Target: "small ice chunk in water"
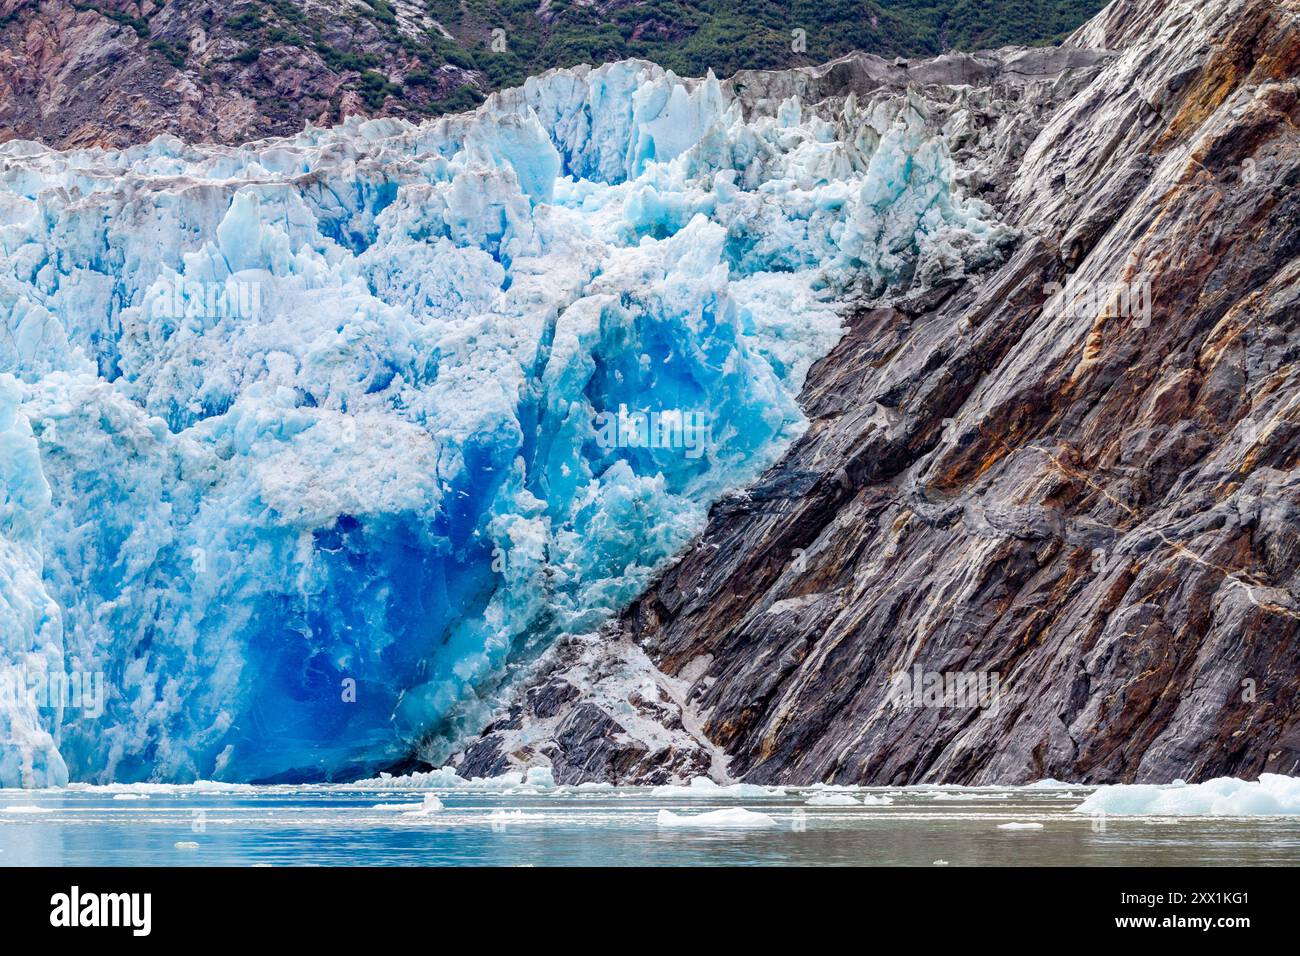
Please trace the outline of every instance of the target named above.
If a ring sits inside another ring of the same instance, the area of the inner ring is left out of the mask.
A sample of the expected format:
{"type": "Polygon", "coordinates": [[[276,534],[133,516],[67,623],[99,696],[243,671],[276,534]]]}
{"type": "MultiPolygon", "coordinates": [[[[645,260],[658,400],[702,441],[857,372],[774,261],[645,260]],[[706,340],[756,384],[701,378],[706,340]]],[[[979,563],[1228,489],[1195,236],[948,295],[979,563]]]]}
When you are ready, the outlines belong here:
{"type": "Polygon", "coordinates": [[[859,801],[844,793],[824,793],[820,792],[812,795],[805,803],[809,806],[831,807],[836,806],[860,806],[859,801]]]}
{"type": "Polygon", "coordinates": [[[680,828],[756,829],[778,826],[771,816],[741,808],[726,808],[692,815],[678,814],[663,808],[658,813],[657,822],[660,827],[680,828]]]}
{"type": "Polygon", "coordinates": [[[423,799],[423,803],[416,808],[404,814],[404,816],[428,816],[439,812],[443,810],[444,806],[440,799],[433,794],[426,794],[423,799]]]}
{"type": "Polygon", "coordinates": [[[1042,823],[1028,822],[1010,822],[998,825],[998,829],[1007,830],[1034,830],[1043,829],[1042,823]]]}

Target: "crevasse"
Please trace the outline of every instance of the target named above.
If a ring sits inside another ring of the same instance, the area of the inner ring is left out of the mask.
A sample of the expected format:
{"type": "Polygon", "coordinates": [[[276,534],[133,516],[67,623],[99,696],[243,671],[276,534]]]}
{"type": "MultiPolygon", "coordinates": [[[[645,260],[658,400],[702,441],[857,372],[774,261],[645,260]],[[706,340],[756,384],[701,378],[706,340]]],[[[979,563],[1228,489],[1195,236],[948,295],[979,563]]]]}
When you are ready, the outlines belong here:
{"type": "Polygon", "coordinates": [[[772,114],[748,116],[714,78],[687,82],[642,61],[552,73],[494,97],[476,112],[414,126],[395,120],[360,121],[235,148],[187,146],[170,137],[120,152],[57,152],[19,141],[0,146],[0,730],[0,786],[44,786],[68,781],[329,780],[374,770],[405,755],[416,741],[443,752],[482,724],[506,684],[559,634],[589,632],[646,586],[651,573],[700,530],[709,504],[769,466],[805,424],[795,400],[809,367],[841,336],[844,302],[905,283],[932,283],[996,259],[1009,234],[984,205],[955,195],[947,152],[906,102],[818,119],[791,99],[772,114]],[[603,440],[599,415],[685,414],[707,422],[708,448],[603,440]],[[70,677],[103,676],[102,713],[63,692],[70,677]]]}

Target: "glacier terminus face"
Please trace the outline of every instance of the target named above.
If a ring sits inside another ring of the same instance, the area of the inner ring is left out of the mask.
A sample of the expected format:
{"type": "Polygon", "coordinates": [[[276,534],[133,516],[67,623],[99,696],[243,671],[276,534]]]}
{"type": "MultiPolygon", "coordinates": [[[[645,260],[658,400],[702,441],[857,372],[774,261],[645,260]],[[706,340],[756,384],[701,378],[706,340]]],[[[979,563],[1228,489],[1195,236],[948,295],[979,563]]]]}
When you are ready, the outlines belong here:
{"type": "Polygon", "coordinates": [[[657,569],[699,531],[711,502],[753,480],[806,425],[795,401],[809,367],[840,339],[848,305],[905,284],[933,283],[996,258],[1008,235],[985,204],[956,195],[947,151],[909,102],[860,110],[851,97],[827,119],[793,101],[749,114],[714,77],[689,82],[642,61],[554,72],[493,97],[476,112],[415,125],[395,120],[358,121],[234,148],[186,145],[168,137],[128,150],[55,152],[25,141],[0,145],[0,787],[143,781],[299,781],[356,777],[421,751],[444,754],[483,724],[505,687],[560,635],[591,632],[643,589],[657,569]]]}

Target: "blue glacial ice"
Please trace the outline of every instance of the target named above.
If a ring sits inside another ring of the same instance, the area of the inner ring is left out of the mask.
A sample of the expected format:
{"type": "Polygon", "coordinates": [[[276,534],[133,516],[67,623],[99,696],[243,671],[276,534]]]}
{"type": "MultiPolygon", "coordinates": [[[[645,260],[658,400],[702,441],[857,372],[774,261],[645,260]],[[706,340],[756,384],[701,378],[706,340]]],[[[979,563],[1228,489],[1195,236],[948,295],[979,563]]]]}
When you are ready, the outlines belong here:
{"type": "Polygon", "coordinates": [[[955,193],[948,154],[907,99],[865,110],[850,100],[828,120],[789,100],[768,115],[745,112],[715,78],[688,82],[643,62],[552,73],[494,97],[476,112],[415,125],[393,120],[358,121],[234,148],[189,146],[169,137],[123,151],[53,151],[24,141],[0,145],[0,767],[0,786],[146,781],[335,779],[379,769],[422,745],[442,753],[479,727],[501,693],[558,634],[593,632],[701,529],[710,503],[757,477],[806,426],[795,400],[810,366],[839,340],[846,302],[905,284],[930,283],[996,259],[1010,234],[985,205],[955,193]],[[651,442],[635,427],[650,411],[696,422],[651,442]],[[86,674],[104,678],[101,714],[70,692],[86,674]],[[616,442],[598,428],[600,414],[622,415],[616,442]]]}

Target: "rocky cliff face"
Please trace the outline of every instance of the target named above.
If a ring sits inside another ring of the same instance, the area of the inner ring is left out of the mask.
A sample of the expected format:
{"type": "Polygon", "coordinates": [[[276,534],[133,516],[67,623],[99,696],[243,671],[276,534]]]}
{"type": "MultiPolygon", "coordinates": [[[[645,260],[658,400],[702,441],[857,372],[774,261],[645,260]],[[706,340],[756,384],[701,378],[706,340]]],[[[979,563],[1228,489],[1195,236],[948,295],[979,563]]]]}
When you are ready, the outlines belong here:
{"type": "Polygon", "coordinates": [[[457,46],[421,6],[408,2],[373,4],[355,0],[334,5],[312,0],[277,0],[268,3],[161,0],[0,0],[0,142],[21,137],[59,148],[134,146],[166,132],[190,142],[240,143],[266,135],[295,133],[307,123],[330,126],[352,115],[420,117],[471,106],[481,99],[482,76],[471,70],[457,46]]]}
{"type": "Polygon", "coordinates": [[[1051,58],[1031,53],[896,65],[855,58],[815,71],[737,77],[732,89],[751,110],[793,92],[833,110],[839,97],[909,97],[946,136],[964,181],[1024,233],[1018,248],[997,271],[915,296],[863,303],[842,342],[810,374],[801,399],[813,426],[757,485],[715,507],[706,532],[605,635],[563,643],[457,763],[462,775],[498,772],[511,763],[551,763],[558,781],[650,782],[702,773],[760,783],[1021,783],[1046,776],[1086,782],[1161,781],[1300,770],[1300,21],[1300,0],[1116,0],[1051,58]]]}

